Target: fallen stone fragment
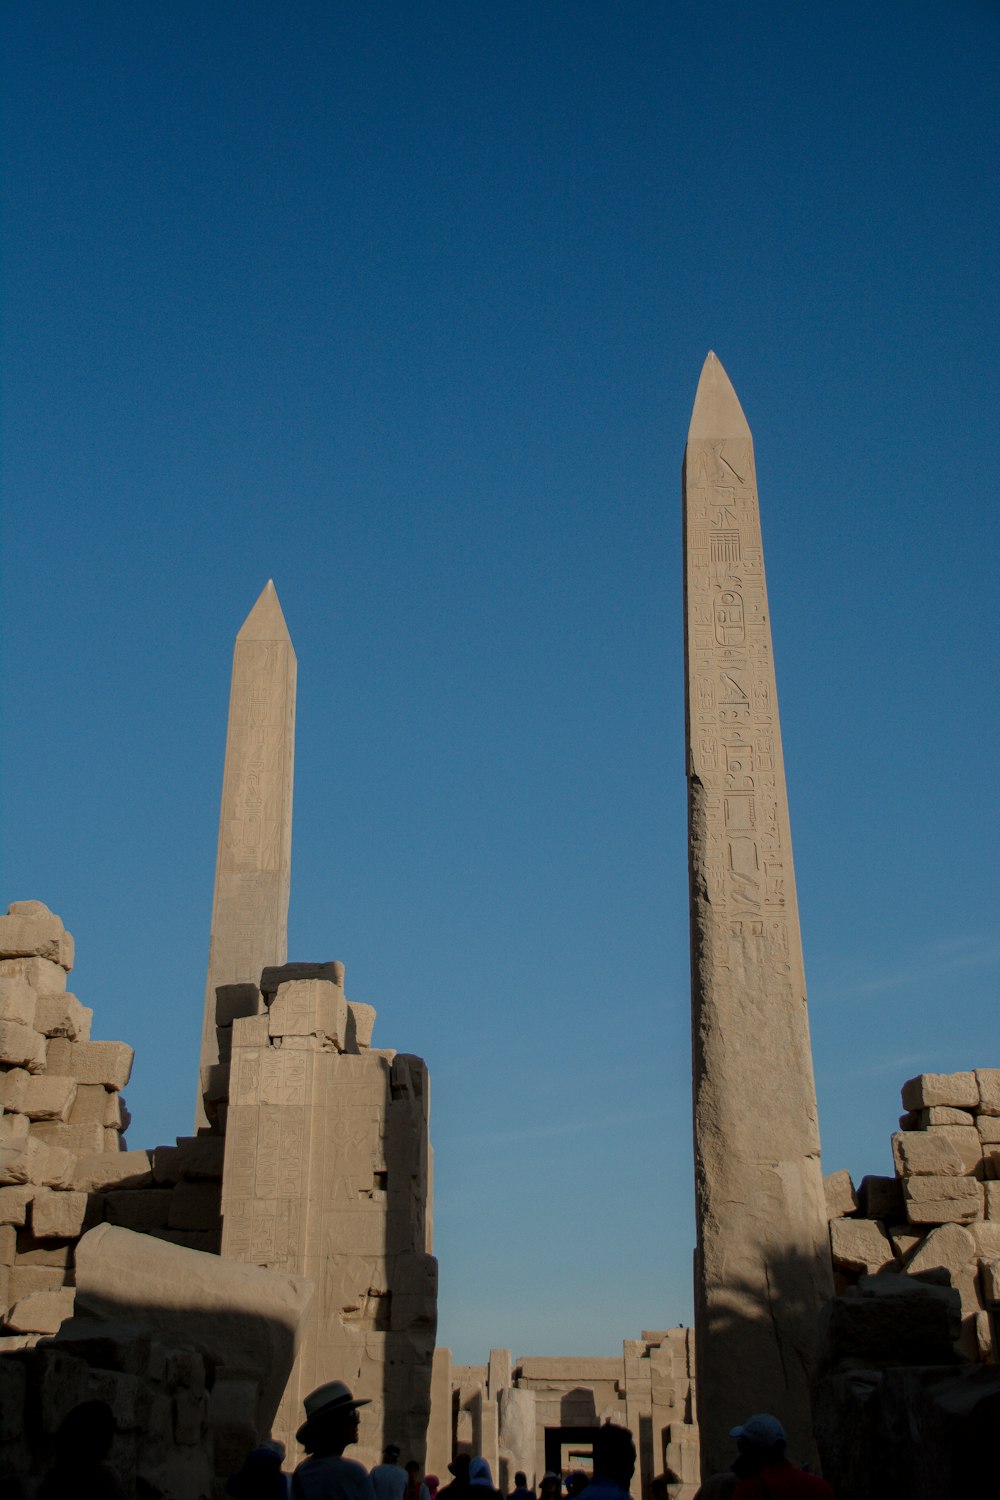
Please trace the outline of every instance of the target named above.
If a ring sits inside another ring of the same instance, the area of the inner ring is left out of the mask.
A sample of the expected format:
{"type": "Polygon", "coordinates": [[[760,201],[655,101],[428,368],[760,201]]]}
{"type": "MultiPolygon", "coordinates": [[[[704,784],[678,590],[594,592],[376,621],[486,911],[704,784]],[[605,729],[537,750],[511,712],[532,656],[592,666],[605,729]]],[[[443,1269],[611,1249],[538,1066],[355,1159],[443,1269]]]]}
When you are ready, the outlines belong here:
{"type": "Polygon", "coordinates": [[[920,1112],[922,1129],[945,1125],[970,1126],[975,1124],[975,1116],[971,1110],[954,1108],[949,1106],[931,1106],[920,1112]]]}
{"type": "Polygon", "coordinates": [[[0,959],[0,977],[16,976],[25,979],[37,993],[50,993],[66,988],[67,972],[61,965],[42,958],[31,957],[0,959]]]}
{"type": "Polygon", "coordinates": [[[859,1206],[849,1171],[839,1170],[824,1177],[823,1182],[827,1215],[831,1219],[847,1216],[854,1213],[859,1206]]]}
{"type": "Polygon", "coordinates": [[[60,919],[49,912],[45,915],[23,915],[17,914],[0,917],[0,958],[9,959],[13,958],[36,957],[55,963],[67,971],[73,968],[74,946],[72,936],[66,932],[60,919]]]}
{"type": "Polygon", "coordinates": [[[15,1067],[26,1068],[31,1074],[44,1071],[46,1063],[46,1046],[44,1038],[28,1026],[12,1021],[0,1021],[0,1062],[15,1067]]]}
{"type": "Polygon", "coordinates": [[[34,1121],[66,1121],[75,1099],[77,1085],[75,1079],[46,1073],[38,1076],[28,1076],[25,1080],[21,1094],[19,1107],[28,1118],[34,1121]]]}
{"type": "Polygon", "coordinates": [[[980,1096],[979,1111],[981,1115],[996,1117],[1000,1117],[1000,1069],[981,1069],[976,1071],[975,1075],[980,1096]]]}
{"type": "Polygon", "coordinates": [[[6,1326],[15,1333],[55,1334],[62,1323],[73,1316],[74,1304],[74,1293],[72,1288],[63,1288],[56,1290],[32,1292],[21,1298],[13,1305],[6,1319],[6,1326]]]}
{"type": "Polygon", "coordinates": [[[50,1038],[60,1036],[72,1040],[85,1041],[89,1038],[93,1015],[92,1009],[84,1006],[70,992],[38,994],[35,1010],[34,1029],[50,1038]]]}
{"type": "Polygon", "coordinates": [[[0,975],[0,1020],[10,1021],[34,1029],[35,1010],[37,999],[36,992],[25,978],[14,975],[0,975]]]}
{"type": "Polygon", "coordinates": [[[857,1219],[833,1219],[830,1224],[831,1252],[834,1267],[840,1271],[873,1273],[895,1264],[894,1252],[882,1225],[872,1221],[857,1219]]]}
{"type": "Polygon", "coordinates": [[[142,1322],[154,1339],[167,1347],[191,1345],[218,1366],[260,1372],[261,1387],[257,1413],[257,1432],[268,1432],[293,1363],[302,1324],[312,1299],[313,1283],[307,1279],[225,1260],[105,1224],[84,1234],[76,1249],[77,1297],[81,1310],[96,1316],[127,1320],[142,1309],[142,1322]]]}

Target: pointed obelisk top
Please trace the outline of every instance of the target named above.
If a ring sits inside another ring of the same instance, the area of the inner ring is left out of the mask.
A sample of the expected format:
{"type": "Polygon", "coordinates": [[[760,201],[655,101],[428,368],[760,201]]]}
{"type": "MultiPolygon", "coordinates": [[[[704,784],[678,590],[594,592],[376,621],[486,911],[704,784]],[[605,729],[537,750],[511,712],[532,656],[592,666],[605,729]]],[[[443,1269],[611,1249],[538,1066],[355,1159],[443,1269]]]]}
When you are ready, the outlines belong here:
{"type": "Polygon", "coordinates": [[[688,441],[697,440],[751,437],[750,429],[737,396],[723,366],[713,351],[709,351],[698,384],[688,434],[688,441]]]}
{"type": "Polygon", "coordinates": [[[237,641],[256,640],[275,640],[290,641],[290,637],[273,582],[269,579],[237,635],[237,641]]]}

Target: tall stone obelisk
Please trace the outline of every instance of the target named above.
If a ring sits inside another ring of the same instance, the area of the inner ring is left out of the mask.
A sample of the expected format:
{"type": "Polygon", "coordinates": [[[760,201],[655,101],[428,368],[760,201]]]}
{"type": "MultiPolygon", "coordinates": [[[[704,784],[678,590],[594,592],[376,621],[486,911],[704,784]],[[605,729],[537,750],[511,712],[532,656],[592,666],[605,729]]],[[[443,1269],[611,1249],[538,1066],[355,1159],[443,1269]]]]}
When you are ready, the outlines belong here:
{"type": "Polygon", "coordinates": [[[297,661],[273,583],[269,580],[237,635],[233,661],[202,1040],[200,1088],[196,1112],[196,1129],[208,1125],[204,1094],[212,1089],[212,1069],[220,1062],[216,1025],[216,987],[243,982],[258,984],[263,967],[285,963],[287,955],[287,924],[290,884],[295,705],[297,661]]]}
{"type": "Polygon", "coordinates": [[[729,1430],[756,1412],[773,1412],[787,1427],[789,1457],[812,1458],[810,1390],[817,1320],[832,1283],[802,954],[751,433],[731,383],[714,353],[709,353],[699,380],[684,459],[685,641],[697,1233],[695,1321],[700,1436],[704,1474],[727,1469],[735,1449],[729,1430]]]}

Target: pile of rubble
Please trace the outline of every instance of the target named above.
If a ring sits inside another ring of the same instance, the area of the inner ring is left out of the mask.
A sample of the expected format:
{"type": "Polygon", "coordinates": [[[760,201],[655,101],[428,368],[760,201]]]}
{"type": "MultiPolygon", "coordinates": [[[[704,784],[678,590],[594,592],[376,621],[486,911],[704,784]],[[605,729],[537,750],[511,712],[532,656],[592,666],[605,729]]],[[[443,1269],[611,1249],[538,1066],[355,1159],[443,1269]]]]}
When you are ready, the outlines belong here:
{"type": "Polygon", "coordinates": [[[884,1278],[897,1273],[933,1285],[951,1286],[960,1298],[960,1324],[955,1345],[958,1355],[974,1362],[997,1363],[996,1315],[1000,1307],[1000,1069],[981,1069],[948,1074],[922,1074],[903,1085],[900,1130],[892,1136],[894,1177],[865,1176],[856,1192],[847,1171],[825,1178],[833,1261],[838,1294],[876,1296],[894,1289],[884,1278]]]}

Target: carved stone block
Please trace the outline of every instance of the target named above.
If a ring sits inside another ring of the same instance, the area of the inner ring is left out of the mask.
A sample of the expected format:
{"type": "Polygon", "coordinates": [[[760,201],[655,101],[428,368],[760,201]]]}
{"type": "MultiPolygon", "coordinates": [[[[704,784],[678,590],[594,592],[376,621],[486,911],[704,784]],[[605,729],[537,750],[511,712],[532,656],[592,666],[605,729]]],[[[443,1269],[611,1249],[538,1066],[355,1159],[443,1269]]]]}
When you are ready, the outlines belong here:
{"type": "Polygon", "coordinates": [[[10,1021],[33,1029],[34,1023],[37,993],[25,978],[13,975],[0,975],[0,1020],[10,1021]]]}
{"type": "Polygon", "coordinates": [[[982,1144],[978,1133],[974,1127],[941,1126],[927,1131],[895,1133],[892,1138],[892,1149],[897,1172],[901,1176],[965,1176],[982,1173],[982,1144]]]}
{"type": "Polygon", "coordinates": [[[73,968],[74,946],[72,937],[66,932],[60,919],[52,913],[45,915],[9,915],[0,917],[0,958],[9,959],[37,957],[53,963],[67,971],[73,968]]]}
{"type": "Polygon", "coordinates": [[[938,1224],[951,1223],[970,1224],[983,1218],[983,1185],[971,1177],[931,1176],[914,1176],[904,1179],[904,1193],[908,1222],[920,1224],[938,1224]]]}
{"type": "Polygon", "coordinates": [[[976,1109],[979,1104],[979,1087],[973,1070],[948,1074],[925,1073],[907,1081],[902,1087],[902,1103],[906,1110],[917,1110],[939,1105],[959,1108],[976,1109]]]}

